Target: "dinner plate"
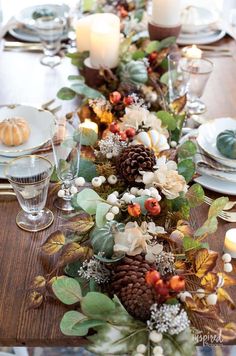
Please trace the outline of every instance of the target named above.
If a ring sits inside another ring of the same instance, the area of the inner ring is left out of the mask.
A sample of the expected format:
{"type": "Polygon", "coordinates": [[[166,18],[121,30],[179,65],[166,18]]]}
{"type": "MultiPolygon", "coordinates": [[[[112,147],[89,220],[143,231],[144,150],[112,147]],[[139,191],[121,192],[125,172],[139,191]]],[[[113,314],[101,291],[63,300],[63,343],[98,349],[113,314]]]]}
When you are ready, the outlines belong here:
{"type": "Polygon", "coordinates": [[[192,5],[193,6],[189,6],[182,10],[181,16],[182,30],[185,33],[195,33],[201,31],[207,27],[212,26],[216,23],[219,18],[219,14],[215,11],[208,9],[204,7],[200,7],[192,5]]]}
{"type": "Polygon", "coordinates": [[[236,184],[231,182],[226,182],[222,180],[209,176],[205,175],[203,175],[199,177],[194,179],[195,182],[198,183],[203,186],[203,187],[215,192],[228,195],[236,195],[236,184]]]}
{"type": "Polygon", "coordinates": [[[236,168],[236,159],[230,159],[223,156],[218,150],[216,146],[216,139],[219,133],[220,133],[227,129],[232,130],[236,130],[236,119],[230,118],[221,118],[217,119],[211,120],[204,124],[199,127],[199,133],[197,139],[199,146],[209,155],[222,164],[231,167],[236,168]]]}
{"type": "Polygon", "coordinates": [[[28,141],[21,145],[13,147],[9,147],[1,143],[0,144],[0,155],[8,157],[16,157],[27,154],[31,153],[40,147],[47,142],[50,138],[51,125],[55,119],[54,115],[47,111],[29,106],[23,105],[9,105],[0,107],[0,122],[7,118],[20,117],[26,119],[29,125],[31,132],[28,141]]]}
{"type": "Polygon", "coordinates": [[[180,34],[178,38],[177,39],[177,43],[180,45],[184,45],[197,44],[201,45],[214,43],[215,42],[221,39],[225,36],[226,32],[223,30],[217,30],[213,32],[215,33],[208,34],[207,37],[204,33],[204,35],[201,35],[201,32],[197,34],[194,36],[188,36],[180,34]]]}

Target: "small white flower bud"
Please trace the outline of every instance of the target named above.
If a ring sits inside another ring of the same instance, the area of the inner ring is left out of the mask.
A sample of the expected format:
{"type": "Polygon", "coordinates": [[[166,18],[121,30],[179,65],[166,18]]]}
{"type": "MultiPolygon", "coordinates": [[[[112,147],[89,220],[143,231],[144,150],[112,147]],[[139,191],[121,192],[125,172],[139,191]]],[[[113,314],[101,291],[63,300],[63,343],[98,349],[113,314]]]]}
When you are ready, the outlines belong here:
{"type": "Polygon", "coordinates": [[[224,272],[230,273],[231,271],[232,273],[233,268],[231,263],[225,263],[224,266],[224,272]]]}
{"type": "Polygon", "coordinates": [[[110,175],[107,180],[108,180],[108,183],[112,185],[116,184],[118,180],[116,176],[114,175],[110,175]]]}
{"type": "Polygon", "coordinates": [[[227,263],[231,262],[232,258],[230,254],[229,253],[225,253],[222,257],[222,262],[223,260],[226,264],[227,263]]]}
{"type": "Polygon", "coordinates": [[[186,302],[185,301],[187,297],[192,298],[191,292],[190,294],[188,291],[186,291],[184,292],[179,293],[178,298],[179,296],[179,298],[182,302],[186,302]]]}
{"type": "Polygon", "coordinates": [[[139,189],[137,193],[138,196],[142,196],[143,189],[139,189]]]}
{"type": "Polygon", "coordinates": [[[115,191],[111,194],[114,194],[117,198],[119,196],[119,192],[118,191],[115,191]]]}
{"type": "Polygon", "coordinates": [[[135,196],[129,193],[125,193],[122,198],[122,200],[126,201],[124,202],[128,204],[132,202],[133,199],[135,199],[135,196]]]}
{"type": "Polygon", "coordinates": [[[106,215],[106,220],[108,221],[112,221],[114,218],[114,214],[112,212],[108,212],[106,215]]]}
{"type": "Polygon", "coordinates": [[[206,301],[208,305],[216,305],[217,301],[217,294],[215,293],[211,293],[213,294],[209,294],[206,298],[206,301]]]}
{"type": "Polygon", "coordinates": [[[153,350],[154,355],[158,354],[156,355],[162,355],[163,353],[163,348],[160,346],[155,346],[153,350]]]}
{"type": "Polygon", "coordinates": [[[105,176],[99,176],[100,180],[101,178],[102,183],[105,183],[106,179],[105,176]]]}
{"type": "Polygon", "coordinates": [[[151,193],[149,189],[144,189],[141,195],[142,196],[151,196],[151,193]]]}
{"type": "Polygon", "coordinates": [[[139,344],[136,349],[137,352],[140,353],[144,354],[145,353],[147,349],[146,345],[142,344],[139,344]]]}
{"type": "Polygon", "coordinates": [[[84,186],[86,182],[84,178],[83,177],[79,177],[74,180],[76,181],[74,181],[76,186],[84,186]]]}
{"type": "Polygon", "coordinates": [[[130,193],[134,195],[137,195],[138,193],[138,191],[139,189],[135,187],[133,187],[130,189],[130,193]]]}
{"type": "Polygon", "coordinates": [[[111,153],[107,153],[106,156],[107,159],[111,159],[113,156],[113,154],[111,153]]]}
{"type": "Polygon", "coordinates": [[[159,343],[162,339],[163,338],[162,334],[157,332],[157,331],[154,330],[150,332],[149,337],[150,340],[155,343],[159,343]]]}
{"type": "Polygon", "coordinates": [[[57,197],[63,198],[65,196],[65,192],[62,188],[61,190],[59,190],[57,194],[59,196],[57,197]]]}
{"type": "Polygon", "coordinates": [[[171,141],[170,144],[171,147],[174,148],[177,146],[177,142],[175,141],[171,141]]]}
{"type": "Polygon", "coordinates": [[[111,212],[115,215],[119,214],[120,209],[118,208],[120,207],[114,206],[111,208],[111,212]]]}
{"type": "Polygon", "coordinates": [[[76,187],[75,186],[71,186],[70,191],[71,194],[76,194],[78,191],[76,187]]]}
{"type": "Polygon", "coordinates": [[[92,183],[91,181],[93,187],[100,187],[102,185],[102,181],[100,177],[96,177],[92,179],[92,183]]]}
{"type": "Polygon", "coordinates": [[[113,193],[109,195],[108,194],[107,201],[108,203],[112,205],[115,205],[117,202],[117,198],[115,194],[113,193]]]}
{"type": "Polygon", "coordinates": [[[201,288],[197,289],[196,293],[197,291],[196,295],[199,299],[203,299],[205,296],[206,295],[204,289],[201,288]]]}

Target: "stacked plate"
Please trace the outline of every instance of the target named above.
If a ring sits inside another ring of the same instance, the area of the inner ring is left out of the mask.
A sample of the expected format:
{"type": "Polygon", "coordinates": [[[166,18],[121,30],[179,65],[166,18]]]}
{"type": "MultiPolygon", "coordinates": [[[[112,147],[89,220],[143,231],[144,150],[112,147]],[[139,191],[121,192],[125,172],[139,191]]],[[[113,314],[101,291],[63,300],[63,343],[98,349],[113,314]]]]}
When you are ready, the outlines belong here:
{"type": "Polygon", "coordinates": [[[210,9],[194,6],[189,6],[183,10],[181,18],[182,28],[177,42],[181,45],[196,44],[209,44],[215,42],[219,40],[225,36],[225,31],[218,29],[217,25],[219,20],[219,15],[216,11],[208,10],[210,9]]]}
{"type": "Polygon", "coordinates": [[[15,158],[23,155],[27,155],[37,151],[49,141],[51,136],[51,128],[54,121],[55,120],[54,115],[47,111],[29,106],[23,105],[11,105],[7,106],[0,106],[0,122],[6,119],[10,118],[19,117],[24,118],[28,122],[30,129],[30,136],[27,142],[21,145],[17,146],[9,147],[0,142],[0,178],[5,178],[4,170],[8,162],[15,158]]]}
{"type": "MultiPolygon", "coordinates": [[[[41,42],[36,32],[33,27],[34,21],[38,18],[42,16],[55,16],[68,18],[69,6],[65,5],[45,4],[43,5],[38,5],[25,8],[20,11],[15,17],[18,23],[16,27],[8,31],[14,37],[21,40],[29,42],[41,42]]],[[[64,34],[63,39],[67,39],[67,32],[66,29],[64,34]]]]}
{"type": "Polygon", "coordinates": [[[194,180],[203,186],[217,192],[229,195],[236,195],[236,159],[229,159],[222,155],[218,150],[216,146],[216,141],[218,134],[226,130],[236,130],[236,119],[230,118],[221,118],[212,120],[200,126],[197,141],[200,153],[197,153],[196,158],[197,172],[202,175],[194,180]]]}

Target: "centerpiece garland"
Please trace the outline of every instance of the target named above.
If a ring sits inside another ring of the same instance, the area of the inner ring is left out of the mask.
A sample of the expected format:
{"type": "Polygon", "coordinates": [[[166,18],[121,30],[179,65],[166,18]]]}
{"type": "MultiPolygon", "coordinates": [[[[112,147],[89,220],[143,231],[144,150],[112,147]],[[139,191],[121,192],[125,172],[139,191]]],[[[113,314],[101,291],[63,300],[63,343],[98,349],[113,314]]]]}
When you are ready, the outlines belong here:
{"type": "MultiPolygon", "coordinates": [[[[42,245],[42,252],[53,259],[54,267],[49,275],[35,277],[29,291],[29,307],[38,308],[44,300],[55,296],[63,303],[74,308],[64,314],[60,324],[61,331],[66,335],[85,337],[88,341],[87,349],[99,355],[167,355],[184,356],[194,355],[198,335],[217,335],[223,343],[236,338],[236,323],[225,323],[220,314],[220,303],[226,303],[231,310],[236,307],[226,288],[236,284],[236,280],[227,274],[231,271],[230,256],[226,254],[219,258],[218,253],[211,250],[205,239],[217,231],[217,217],[229,199],[223,197],[214,201],[209,210],[207,218],[201,227],[190,219],[190,211],[204,202],[204,191],[200,185],[190,183],[195,173],[193,158],[196,152],[196,145],[189,140],[179,145],[183,124],[187,117],[183,110],[186,103],[186,96],[168,104],[167,80],[167,55],[175,43],[175,38],[168,38],[162,41],[152,41],[137,33],[126,36],[121,45],[119,64],[115,71],[100,69],[100,84],[93,87],[87,84],[84,75],[84,61],[88,56],[88,52],[67,54],[80,71],[79,76],[70,76],[71,86],[62,88],[58,93],[59,98],[69,100],[78,95],[84,99],[78,112],[81,121],[89,119],[99,124],[99,135],[88,129],[82,130],[82,143],[86,148],[82,152],[79,176],[75,181],[73,204],[76,212],[63,218],[60,229],[52,233],[42,245]],[[196,330],[196,317],[201,319],[202,330],[196,330]]],[[[115,6],[121,17],[131,19],[134,8],[128,7],[129,2],[117,2],[115,6]]],[[[139,26],[143,19],[143,12],[139,26]]]]}
{"type": "MultiPolygon", "coordinates": [[[[74,213],[63,220],[60,230],[50,235],[42,246],[42,251],[49,256],[55,256],[55,267],[50,275],[34,277],[29,295],[30,307],[39,307],[44,299],[54,295],[63,303],[73,306],[73,310],[66,312],[61,321],[61,331],[66,335],[87,337],[89,350],[100,355],[112,354],[116,355],[193,355],[195,350],[194,333],[210,333],[221,335],[222,340],[227,341],[235,338],[236,325],[232,323],[225,324],[219,313],[219,304],[225,302],[232,309],[236,306],[225,288],[235,285],[235,280],[226,273],[229,269],[230,255],[224,255],[221,263],[225,272],[217,272],[216,265],[220,259],[217,252],[212,251],[204,239],[217,231],[217,216],[227,202],[229,198],[218,198],[210,207],[207,219],[201,227],[194,229],[190,222],[190,209],[201,205],[204,200],[204,191],[199,184],[188,185],[195,171],[192,158],[196,151],[195,145],[190,140],[176,147],[177,142],[173,140],[173,132],[177,135],[178,128],[173,126],[174,115],[180,115],[175,102],[175,114],[162,111],[156,114],[148,110],[143,99],[134,94],[125,107],[123,117],[119,114],[116,120],[114,114],[112,122],[105,131],[102,138],[94,142],[94,134],[85,131],[85,144],[94,148],[83,160],[83,168],[75,181],[78,191],[73,198],[74,213]],[[196,316],[202,319],[203,330],[194,330],[196,316]],[[65,275],[59,275],[63,266],[65,275]],[[213,319],[215,327],[210,326],[213,319]]],[[[114,92],[107,101],[103,98],[90,100],[89,105],[93,108],[94,113],[107,114],[107,108],[114,104],[114,92]]]]}

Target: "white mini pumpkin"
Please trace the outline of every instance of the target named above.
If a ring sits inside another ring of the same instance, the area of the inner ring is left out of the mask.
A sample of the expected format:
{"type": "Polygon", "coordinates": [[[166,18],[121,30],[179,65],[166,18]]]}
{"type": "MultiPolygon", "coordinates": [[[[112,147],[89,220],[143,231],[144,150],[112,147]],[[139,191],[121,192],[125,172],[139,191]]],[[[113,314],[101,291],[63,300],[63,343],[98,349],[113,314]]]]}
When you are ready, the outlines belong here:
{"type": "Polygon", "coordinates": [[[166,136],[162,134],[155,130],[152,129],[146,132],[144,131],[138,133],[134,138],[133,143],[134,145],[138,144],[142,144],[146,146],[147,147],[152,148],[157,155],[161,152],[170,148],[166,136]]]}
{"type": "Polygon", "coordinates": [[[0,141],[7,146],[17,146],[22,144],[27,141],[30,135],[30,129],[28,123],[24,118],[19,117],[16,117],[12,118],[6,119],[1,122],[0,123],[0,141]]]}

